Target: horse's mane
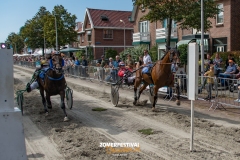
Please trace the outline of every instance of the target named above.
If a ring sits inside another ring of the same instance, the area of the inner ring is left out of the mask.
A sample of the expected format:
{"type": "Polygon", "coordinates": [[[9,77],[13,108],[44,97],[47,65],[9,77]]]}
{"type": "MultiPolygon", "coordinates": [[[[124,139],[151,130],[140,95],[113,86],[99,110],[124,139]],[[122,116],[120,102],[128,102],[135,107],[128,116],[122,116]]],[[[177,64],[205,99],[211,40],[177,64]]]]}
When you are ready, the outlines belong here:
{"type": "Polygon", "coordinates": [[[166,51],[165,52],[165,53],[163,57],[160,59],[163,60],[169,51],[172,50],[175,52],[179,52],[178,53],[180,52],[176,49],[178,48],[170,48],[166,51]]]}

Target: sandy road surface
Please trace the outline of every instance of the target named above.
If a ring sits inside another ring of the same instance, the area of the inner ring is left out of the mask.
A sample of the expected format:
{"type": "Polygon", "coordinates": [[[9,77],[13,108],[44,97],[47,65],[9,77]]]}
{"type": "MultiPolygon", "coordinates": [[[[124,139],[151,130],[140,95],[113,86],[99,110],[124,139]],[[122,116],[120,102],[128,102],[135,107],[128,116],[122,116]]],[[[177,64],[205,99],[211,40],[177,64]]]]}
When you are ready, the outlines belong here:
{"type": "MultiPolygon", "coordinates": [[[[239,122],[231,120],[231,124],[223,119],[211,118],[204,113],[204,119],[200,118],[195,118],[195,146],[196,152],[189,152],[190,122],[190,118],[184,108],[175,107],[174,103],[170,102],[164,105],[159,101],[163,107],[159,108],[159,112],[151,112],[150,105],[142,107],[133,107],[131,101],[132,97],[127,96],[127,90],[124,97],[120,99],[121,105],[113,108],[109,102],[109,94],[84,87],[78,86],[69,82],[69,86],[74,89],[74,105],[72,110],[67,111],[72,121],[62,124],[63,115],[61,110],[58,106],[59,101],[59,97],[52,97],[53,105],[53,110],[47,118],[41,112],[42,110],[41,99],[38,92],[33,92],[30,94],[24,94],[25,98],[25,113],[38,127],[54,146],[57,145],[57,150],[61,153],[62,157],[69,159],[80,159],[89,158],[94,159],[107,158],[151,159],[229,159],[240,159],[240,135],[239,122]],[[136,142],[140,143],[141,153],[130,153],[123,157],[118,157],[106,154],[105,150],[99,147],[99,142],[136,142]],[[146,136],[139,133],[138,129],[153,128],[154,134],[146,136]],[[100,106],[109,110],[103,112],[94,112],[90,109],[100,106]],[[220,124],[224,120],[224,125],[220,124]],[[211,121],[206,119],[212,119],[211,121]],[[216,123],[213,123],[215,119],[216,123]]],[[[21,81],[26,81],[31,75],[25,72],[15,69],[14,77],[17,78],[15,84],[15,88],[20,88],[25,86],[21,81]]]]}

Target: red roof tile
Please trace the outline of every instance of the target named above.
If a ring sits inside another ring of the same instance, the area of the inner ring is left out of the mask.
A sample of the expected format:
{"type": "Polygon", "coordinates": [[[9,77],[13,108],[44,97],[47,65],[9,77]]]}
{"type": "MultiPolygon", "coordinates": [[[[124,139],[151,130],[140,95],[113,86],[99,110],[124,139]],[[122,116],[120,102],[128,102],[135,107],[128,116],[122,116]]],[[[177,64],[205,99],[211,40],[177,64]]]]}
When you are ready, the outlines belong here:
{"type": "Polygon", "coordinates": [[[88,8],[89,14],[90,14],[89,16],[92,20],[94,28],[95,27],[123,27],[124,25],[120,20],[121,19],[125,22],[125,27],[129,28],[133,28],[133,23],[129,22],[129,17],[130,17],[132,13],[131,11],[127,11],[109,10],[91,9],[88,8]],[[108,21],[102,21],[101,16],[106,16],[108,19],[108,21]]]}

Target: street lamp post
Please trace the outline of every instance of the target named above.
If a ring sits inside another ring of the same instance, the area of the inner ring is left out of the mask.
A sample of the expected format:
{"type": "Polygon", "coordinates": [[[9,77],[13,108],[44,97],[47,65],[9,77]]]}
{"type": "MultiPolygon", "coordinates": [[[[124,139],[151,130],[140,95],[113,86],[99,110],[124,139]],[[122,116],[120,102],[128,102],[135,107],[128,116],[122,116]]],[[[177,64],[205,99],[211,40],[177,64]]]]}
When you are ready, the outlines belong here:
{"type": "Polygon", "coordinates": [[[125,22],[121,19],[120,18],[120,22],[124,23],[124,56],[125,54],[125,22]]]}
{"type": "Polygon", "coordinates": [[[58,37],[57,32],[57,24],[56,15],[58,14],[53,15],[55,16],[55,23],[56,37],[56,50],[58,53],[58,38],[57,35],[58,37]]]}

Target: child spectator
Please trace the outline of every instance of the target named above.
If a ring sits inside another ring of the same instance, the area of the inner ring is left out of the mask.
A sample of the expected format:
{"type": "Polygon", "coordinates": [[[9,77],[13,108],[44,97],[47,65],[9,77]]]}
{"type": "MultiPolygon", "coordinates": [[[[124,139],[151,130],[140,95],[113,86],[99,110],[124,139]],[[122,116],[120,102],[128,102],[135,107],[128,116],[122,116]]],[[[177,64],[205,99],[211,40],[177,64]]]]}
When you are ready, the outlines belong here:
{"type": "Polygon", "coordinates": [[[214,83],[214,78],[213,80],[214,74],[214,68],[215,67],[211,66],[209,71],[207,71],[204,75],[204,76],[208,76],[207,80],[207,84],[206,88],[208,93],[208,96],[204,99],[208,100],[211,100],[212,96],[212,92],[210,91],[212,91],[212,87],[214,83]]]}

